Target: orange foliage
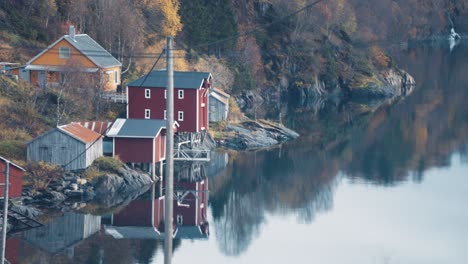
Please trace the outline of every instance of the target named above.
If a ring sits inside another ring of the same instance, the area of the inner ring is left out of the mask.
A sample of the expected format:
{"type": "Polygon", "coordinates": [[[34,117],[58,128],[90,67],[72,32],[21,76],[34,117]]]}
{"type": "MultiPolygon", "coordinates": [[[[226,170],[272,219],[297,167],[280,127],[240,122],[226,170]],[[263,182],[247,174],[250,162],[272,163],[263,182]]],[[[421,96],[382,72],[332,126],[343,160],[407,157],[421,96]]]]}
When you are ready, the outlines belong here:
{"type": "Polygon", "coordinates": [[[372,61],[373,61],[375,65],[379,68],[386,68],[389,66],[390,62],[390,58],[378,47],[372,47],[371,50],[372,61]]]}

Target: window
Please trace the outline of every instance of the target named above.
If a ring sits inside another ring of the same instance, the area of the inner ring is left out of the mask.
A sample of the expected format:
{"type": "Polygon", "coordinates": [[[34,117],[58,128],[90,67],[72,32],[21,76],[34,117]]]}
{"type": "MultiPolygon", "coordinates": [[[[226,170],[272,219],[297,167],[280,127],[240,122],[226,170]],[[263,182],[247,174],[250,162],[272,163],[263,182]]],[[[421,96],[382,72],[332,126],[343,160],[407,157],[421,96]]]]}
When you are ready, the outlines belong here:
{"type": "Polygon", "coordinates": [[[181,215],[177,215],[177,223],[178,225],[182,225],[183,223],[183,216],[181,215]]]}
{"type": "Polygon", "coordinates": [[[184,90],[180,90],[182,89],[178,90],[178,99],[183,99],[184,97],[184,90]]]}
{"type": "Polygon", "coordinates": [[[178,111],[178,121],[183,121],[184,119],[184,112],[182,111],[178,111]]]}
{"type": "Polygon", "coordinates": [[[151,90],[149,89],[145,89],[145,98],[149,99],[150,97],[151,99],[151,90]]]}
{"type": "Polygon", "coordinates": [[[167,96],[167,90],[164,90],[164,97],[166,100],[167,96]]]}
{"type": "Polygon", "coordinates": [[[168,119],[167,118],[167,112],[168,111],[164,110],[164,120],[168,119]]]}
{"type": "Polygon", "coordinates": [[[151,113],[150,109],[145,109],[145,119],[150,119],[150,111],[151,113]]]}
{"type": "Polygon", "coordinates": [[[114,83],[118,83],[118,72],[116,71],[114,71],[114,83]]]}
{"type": "Polygon", "coordinates": [[[68,47],[59,47],[59,58],[64,59],[69,59],[70,57],[70,48],[68,47]]]}

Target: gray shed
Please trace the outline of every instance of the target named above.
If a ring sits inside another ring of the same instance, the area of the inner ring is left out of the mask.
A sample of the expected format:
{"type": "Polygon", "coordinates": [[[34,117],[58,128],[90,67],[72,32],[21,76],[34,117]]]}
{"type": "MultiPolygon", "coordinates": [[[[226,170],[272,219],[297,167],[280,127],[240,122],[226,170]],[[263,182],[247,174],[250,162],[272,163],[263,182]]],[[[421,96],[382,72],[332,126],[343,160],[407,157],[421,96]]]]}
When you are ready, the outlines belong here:
{"type": "Polygon", "coordinates": [[[229,110],[229,101],[230,95],[219,89],[215,88],[213,88],[210,93],[209,102],[209,121],[212,122],[217,122],[222,121],[227,119],[229,110]]]}
{"type": "Polygon", "coordinates": [[[28,161],[44,161],[56,165],[65,166],[65,170],[74,170],[86,168],[92,164],[94,160],[102,156],[103,156],[103,148],[102,137],[100,134],[86,128],[76,123],[61,126],[47,132],[29,142],[27,148],[27,157],[28,161]]]}

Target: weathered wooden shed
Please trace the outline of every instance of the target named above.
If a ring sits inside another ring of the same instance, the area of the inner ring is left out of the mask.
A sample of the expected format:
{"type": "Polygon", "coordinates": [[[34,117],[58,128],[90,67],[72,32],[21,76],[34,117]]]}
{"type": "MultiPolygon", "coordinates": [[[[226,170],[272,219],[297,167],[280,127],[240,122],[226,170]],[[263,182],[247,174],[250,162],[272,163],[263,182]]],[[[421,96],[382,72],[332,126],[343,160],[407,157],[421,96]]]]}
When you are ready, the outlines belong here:
{"type": "Polygon", "coordinates": [[[64,169],[71,170],[83,169],[91,165],[95,159],[103,156],[102,136],[100,134],[86,128],[76,123],[72,123],[64,126],[60,126],[41,135],[28,143],[27,150],[27,157],[28,161],[44,161],[52,164],[64,166],[64,169]]]}
{"type": "Polygon", "coordinates": [[[229,110],[229,101],[230,95],[219,89],[215,88],[214,88],[210,91],[209,106],[209,121],[212,122],[217,122],[222,121],[227,119],[229,110]]]}
{"type": "Polygon", "coordinates": [[[89,214],[82,214],[67,212],[63,216],[54,219],[46,225],[41,227],[28,230],[20,234],[21,239],[49,253],[56,254],[64,251],[68,249],[69,253],[73,254],[73,248],[79,243],[100,230],[101,226],[101,216],[96,216],[89,214]]]}

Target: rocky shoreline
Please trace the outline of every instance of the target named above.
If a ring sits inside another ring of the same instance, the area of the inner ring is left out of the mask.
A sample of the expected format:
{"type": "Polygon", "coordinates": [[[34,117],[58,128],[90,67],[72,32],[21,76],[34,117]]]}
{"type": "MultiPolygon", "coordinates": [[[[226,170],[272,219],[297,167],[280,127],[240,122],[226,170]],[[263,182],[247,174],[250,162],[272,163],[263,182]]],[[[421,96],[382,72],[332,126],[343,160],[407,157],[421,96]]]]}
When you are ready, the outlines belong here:
{"type": "Polygon", "coordinates": [[[84,179],[84,171],[71,172],[67,172],[60,178],[51,182],[48,187],[44,190],[34,192],[28,188],[24,188],[23,192],[22,203],[26,206],[51,209],[60,209],[60,211],[77,210],[82,208],[89,204],[107,208],[123,205],[129,202],[147,191],[154,182],[148,174],[143,172],[134,170],[124,164],[117,172],[113,173],[108,172],[90,180],[84,179]]]}
{"type": "Polygon", "coordinates": [[[233,131],[232,135],[216,140],[217,146],[237,150],[249,150],[267,148],[299,137],[298,133],[290,129],[279,123],[275,123],[267,120],[260,119],[258,120],[248,120],[234,124],[229,124],[226,129],[228,133],[233,131]]]}

